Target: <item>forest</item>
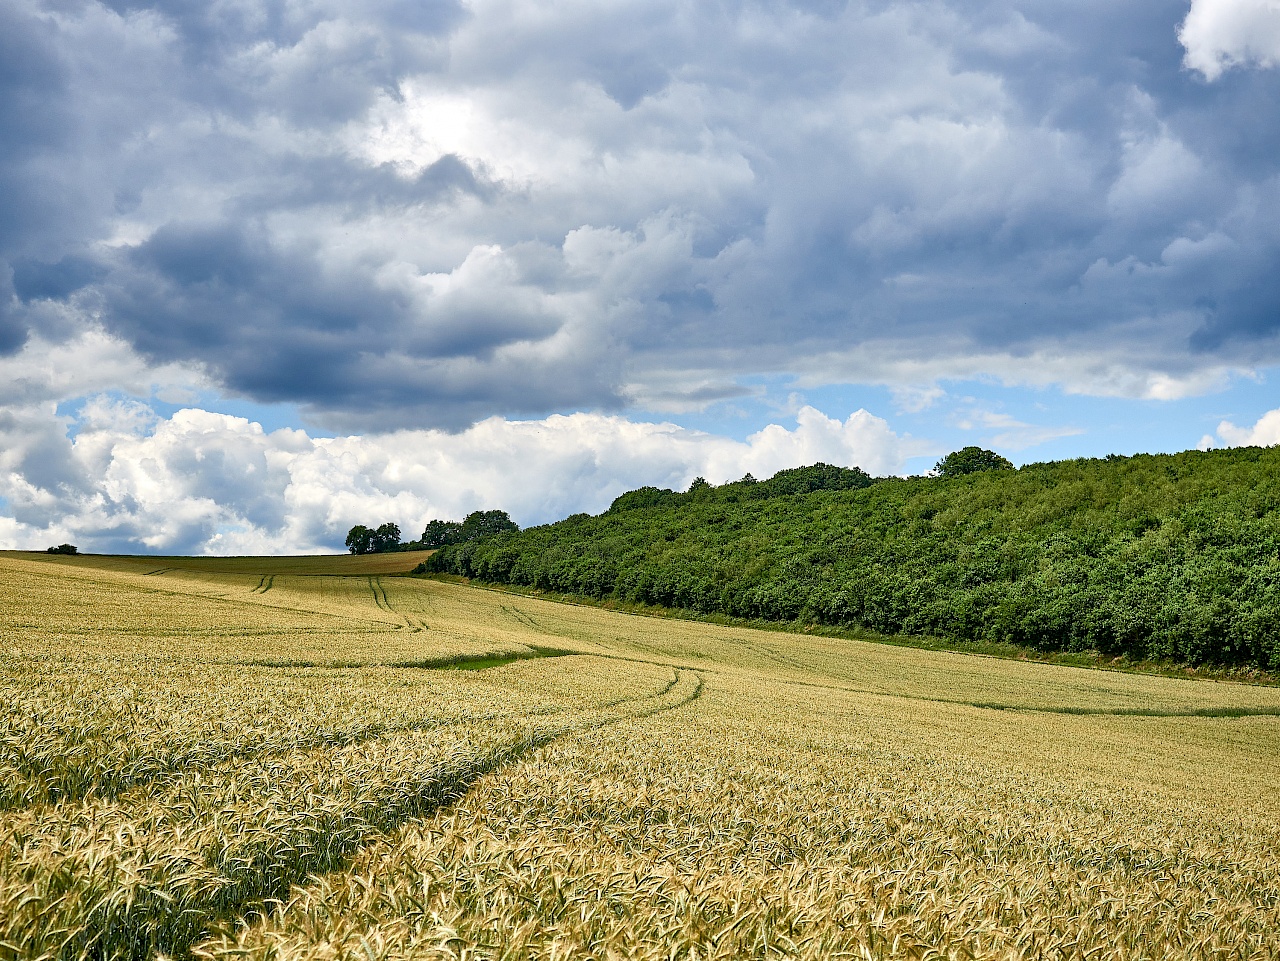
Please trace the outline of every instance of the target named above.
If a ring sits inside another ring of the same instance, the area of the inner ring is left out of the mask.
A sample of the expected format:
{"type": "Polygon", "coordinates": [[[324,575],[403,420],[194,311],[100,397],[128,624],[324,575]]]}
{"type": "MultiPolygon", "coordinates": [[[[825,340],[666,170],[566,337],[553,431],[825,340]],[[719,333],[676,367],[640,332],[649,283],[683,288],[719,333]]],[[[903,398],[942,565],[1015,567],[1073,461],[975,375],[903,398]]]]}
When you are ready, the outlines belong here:
{"type": "MultiPolygon", "coordinates": [[[[345,545],[350,553],[358,555],[425,550],[457,544],[500,533],[515,532],[520,530],[505,511],[500,510],[474,511],[461,522],[438,519],[428,521],[420,538],[415,541],[402,542],[400,526],[390,521],[373,528],[358,524],[352,527],[346,536],[345,545]]],[[[61,549],[49,548],[50,552],[61,549]]]]}
{"type": "Polygon", "coordinates": [[[1010,642],[1044,651],[1097,651],[1104,655],[1280,669],[1280,448],[1238,449],[1072,460],[904,478],[870,478],[860,470],[820,465],[714,486],[699,478],[686,493],[647,487],[621,495],[606,512],[444,547],[425,561],[424,570],[572,594],[754,619],[862,628],[886,634],[933,635],[964,641],[1010,642]]]}

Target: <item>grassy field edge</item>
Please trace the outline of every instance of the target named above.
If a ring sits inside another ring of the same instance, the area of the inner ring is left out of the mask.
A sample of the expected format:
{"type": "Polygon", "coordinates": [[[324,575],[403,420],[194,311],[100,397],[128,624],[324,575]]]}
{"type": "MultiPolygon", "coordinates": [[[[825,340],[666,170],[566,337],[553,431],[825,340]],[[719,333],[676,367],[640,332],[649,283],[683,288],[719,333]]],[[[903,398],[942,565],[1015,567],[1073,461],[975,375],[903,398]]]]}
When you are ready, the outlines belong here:
{"type": "Polygon", "coordinates": [[[1096,651],[1072,652],[1047,652],[1014,644],[980,641],[968,642],[933,636],[885,635],[861,629],[840,628],[801,621],[786,622],[738,618],[727,615],[590,597],[497,582],[490,582],[454,574],[406,572],[403,576],[461,585],[497,592],[538,598],[558,603],[595,608],[639,616],[692,621],[784,633],[828,637],[974,656],[1033,662],[1084,669],[1151,675],[1188,680],[1204,680],[1265,686],[1280,686],[1280,674],[1253,668],[1201,665],[1155,660],[1134,661],[1126,657],[1110,657],[1096,651]]]}

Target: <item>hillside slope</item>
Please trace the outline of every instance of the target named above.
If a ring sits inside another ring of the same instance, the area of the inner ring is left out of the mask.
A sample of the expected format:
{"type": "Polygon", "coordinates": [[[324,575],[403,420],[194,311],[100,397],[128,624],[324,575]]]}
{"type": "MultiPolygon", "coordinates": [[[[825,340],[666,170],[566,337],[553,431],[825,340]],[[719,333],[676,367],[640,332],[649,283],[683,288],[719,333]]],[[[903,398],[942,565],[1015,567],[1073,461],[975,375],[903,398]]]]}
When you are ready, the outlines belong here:
{"type": "Polygon", "coordinates": [[[1089,670],[628,614],[443,582],[378,574],[380,554],[356,558],[339,574],[289,573],[333,563],[329,558],[240,558],[233,573],[222,558],[170,558],[172,569],[103,556],[0,555],[0,957],[7,961],[443,959],[693,961],[964,958],[973,961],[1258,961],[1275,958],[1280,900],[1280,688],[1089,670]]]}
{"type": "Polygon", "coordinates": [[[851,473],[830,483],[846,489],[812,490],[801,484],[741,482],[679,494],[650,489],[625,495],[600,516],[576,515],[561,522],[442,550],[427,561],[426,569],[569,593],[754,618],[861,627],[885,633],[928,634],[967,640],[1009,641],[1046,650],[1087,650],[1180,661],[1280,667],[1280,449],[1246,449],[1064,461],[953,478],[859,479],[851,473]]]}

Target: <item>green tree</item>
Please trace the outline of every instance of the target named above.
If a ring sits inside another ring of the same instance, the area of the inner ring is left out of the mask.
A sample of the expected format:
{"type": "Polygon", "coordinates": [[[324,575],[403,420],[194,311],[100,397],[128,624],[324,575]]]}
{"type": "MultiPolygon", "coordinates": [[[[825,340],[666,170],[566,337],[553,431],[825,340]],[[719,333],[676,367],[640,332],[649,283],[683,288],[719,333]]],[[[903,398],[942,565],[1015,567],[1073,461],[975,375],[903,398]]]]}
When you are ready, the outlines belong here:
{"type": "Polygon", "coordinates": [[[431,519],[427,524],[420,538],[420,545],[427,549],[434,549],[461,542],[462,534],[462,526],[460,522],[435,519],[431,519]]]}
{"type": "Polygon", "coordinates": [[[519,531],[519,527],[513,522],[505,511],[499,510],[473,512],[466,517],[461,525],[460,532],[463,541],[469,541],[494,534],[519,531]]]}
{"type": "Polygon", "coordinates": [[[947,455],[935,464],[935,470],[940,477],[952,478],[985,471],[1014,469],[1014,465],[1007,459],[995,452],[974,446],[968,446],[947,455]]]}
{"type": "Polygon", "coordinates": [[[372,533],[371,542],[371,552],[377,553],[390,552],[397,550],[400,546],[401,536],[400,528],[394,523],[388,522],[381,525],[372,533]]]}
{"type": "Polygon", "coordinates": [[[625,492],[614,500],[609,509],[612,512],[648,508],[675,501],[682,496],[669,489],[661,489],[651,486],[646,486],[633,491],[625,492]]]}
{"type": "Polygon", "coordinates": [[[472,512],[462,522],[433,519],[426,525],[419,543],[422,548],[436,549],[472,541],[495,534],[520,531],[518,525],[513,522],[505,511],[498,510],[472,512]]]}
{"type": "Polygon", "coordinates": [[[351,554],[366,554],[372,552],[373,546],[374,531],[363,525],[352,526],[346,537],[345,544],[351,554]]]}
{"type": "Polygon", "coordinates": [[[823,463],[818,463],[811,466],[782,470],[760,485],[761,489],[755,493],[773,496],[786,494],[807,493],[820,490],[836,490],[855,489],[870,486],[874,481],[866,472],[856,467],[847,468],[823,463]]]}

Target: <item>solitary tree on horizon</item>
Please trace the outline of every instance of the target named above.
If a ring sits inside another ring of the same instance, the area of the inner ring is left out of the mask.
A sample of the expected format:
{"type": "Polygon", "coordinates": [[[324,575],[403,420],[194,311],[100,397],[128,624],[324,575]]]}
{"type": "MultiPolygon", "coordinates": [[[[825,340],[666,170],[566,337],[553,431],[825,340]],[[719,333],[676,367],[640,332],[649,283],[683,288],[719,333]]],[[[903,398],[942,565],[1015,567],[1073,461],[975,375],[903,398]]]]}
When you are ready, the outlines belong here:
{"type": "Polygon", "coordinates": [[[997,470],[1012,470],[1015,466],[1007,459],[993,451],[973,446],[968,446],[947,455],[935,463],[935,470],[940,477],[951,478],[979,472],[997,470]]]}
{"type": "Polygon", "coordinates": [[[365,554],[371,552],[374,533],[371,529],[363,525],[356,525],[351,528],[346,537],[345,544],[351,554],[365,554]]]}

